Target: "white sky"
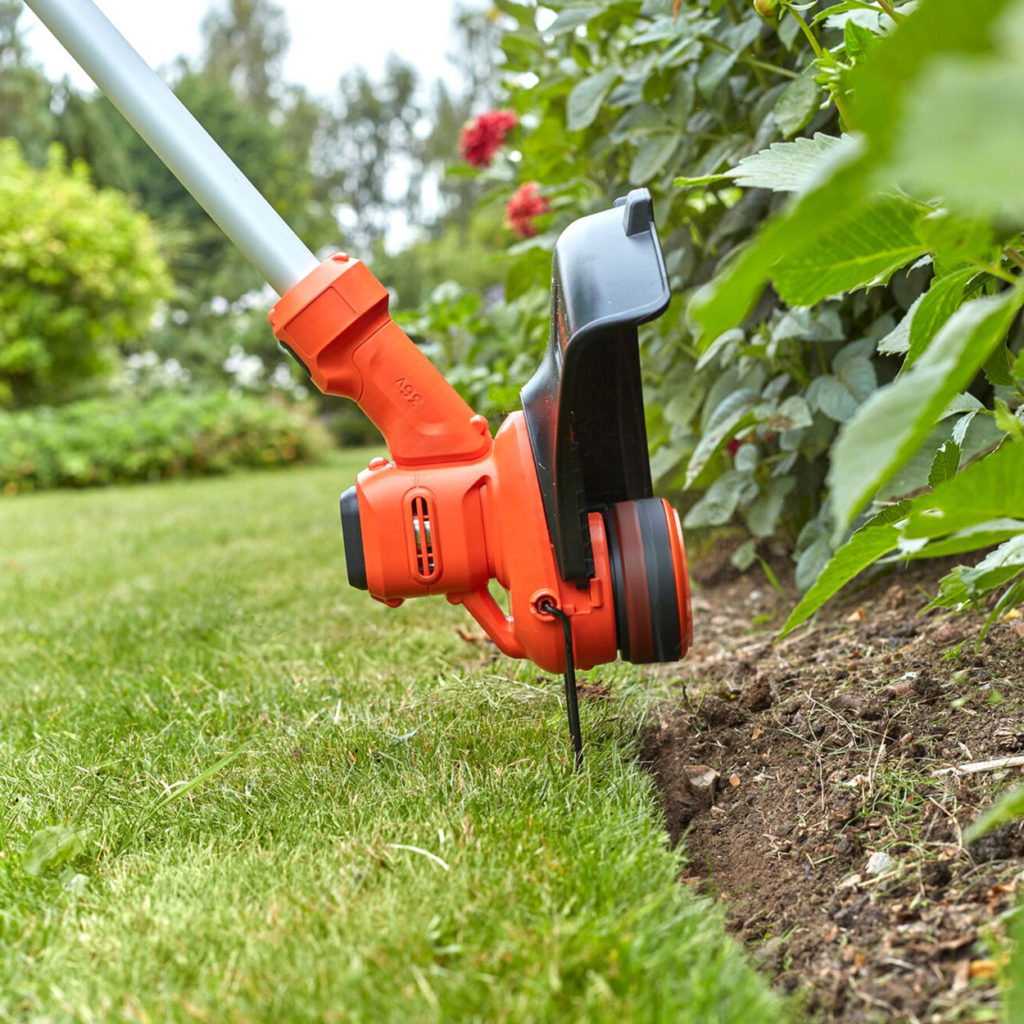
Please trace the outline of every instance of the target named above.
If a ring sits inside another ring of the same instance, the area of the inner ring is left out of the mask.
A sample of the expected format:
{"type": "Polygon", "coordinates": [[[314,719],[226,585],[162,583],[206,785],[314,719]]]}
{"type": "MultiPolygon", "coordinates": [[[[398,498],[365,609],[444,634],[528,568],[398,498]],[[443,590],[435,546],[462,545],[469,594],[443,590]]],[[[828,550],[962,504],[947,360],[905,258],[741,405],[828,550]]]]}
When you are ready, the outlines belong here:
{"type": "MultiPolygon", "coordinates": [[[[381,75],[388,52],[394,52],[417,66],[426,80],[453,74],[445,61],[450,49],[450,22],[454,0],[333,0],[282,0],[292,36],[284,71],[286,80],[303,84],[317,94],[332,94],[341,73],[356,64],[363,64],[374,78],[381,75]]],[[[200,48],[199,25],[214,0],[175,0],[171,4],[129,0],[96,0],[97,5],[150,65],[159,68],[181,54],[195,56],[200,48]]],[[[76,85],[85,89],[91,82],[28,8],[21,20],[30,46],[50,77],[68,74],[76,85]]]]}

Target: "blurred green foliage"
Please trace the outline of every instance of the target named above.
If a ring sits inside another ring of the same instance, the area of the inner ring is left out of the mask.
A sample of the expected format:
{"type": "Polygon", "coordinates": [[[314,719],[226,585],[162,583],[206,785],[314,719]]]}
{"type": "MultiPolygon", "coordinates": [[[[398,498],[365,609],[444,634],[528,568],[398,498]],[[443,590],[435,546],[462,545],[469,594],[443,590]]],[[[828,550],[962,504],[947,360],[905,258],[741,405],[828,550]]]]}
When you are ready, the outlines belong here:
{"type": "Polygon", "coordinates": [[[9,494],[54,487],[84,487],[136,481],[152,481],[318,461],[330,445],[325,431],[304,408],[222,391],[194,394],[170,391],[139,399],[126,398],[85,400],[56,408],[42,407],[20,412],[0,412],[0,490],[9,494]]]}
{"type": "Polygon", "coordinates": [[[23,406],[40,401],[62,401],[82,393],[113,369],[118,344],[133,341],[146,331],[158,302],[171,296],[171,281],[151,223],[120,192],[95,189],[82,162],[68,167],[59,148],[52,149],[46,166],[39,170],[27,164],[16,142],[8,139],[0,142],[0,406],[23,406]]]}

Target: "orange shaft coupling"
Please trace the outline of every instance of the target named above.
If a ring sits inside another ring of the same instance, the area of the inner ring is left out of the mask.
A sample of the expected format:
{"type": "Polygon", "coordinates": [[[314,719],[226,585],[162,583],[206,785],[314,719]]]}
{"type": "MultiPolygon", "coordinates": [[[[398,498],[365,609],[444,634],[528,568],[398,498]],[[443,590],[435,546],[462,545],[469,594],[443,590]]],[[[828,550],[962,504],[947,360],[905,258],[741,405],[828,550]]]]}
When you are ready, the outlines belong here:
{"type": "Polygon", "coordinates": [[[276,337],[306,368],[314,384],[324,393],[354,399],[386,437],[393,460],[403,465],[474,460],[487,454],[492,446],[486,418],[475,414],[427,358],[389,316],[389,293],[363,263],[338,253],[325,261],[283,295],[268,315],[276,337]]]}

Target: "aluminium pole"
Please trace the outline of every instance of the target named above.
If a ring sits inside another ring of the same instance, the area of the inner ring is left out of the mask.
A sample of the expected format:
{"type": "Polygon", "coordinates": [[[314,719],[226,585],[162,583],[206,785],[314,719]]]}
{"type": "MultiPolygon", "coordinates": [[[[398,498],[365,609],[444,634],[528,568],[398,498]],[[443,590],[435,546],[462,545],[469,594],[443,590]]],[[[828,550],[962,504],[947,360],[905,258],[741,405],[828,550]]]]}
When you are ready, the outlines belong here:
{"type": "Polygon", "coordinates": [[[25,0],[28,5],[134,127],[141,136],[277,293],[281,295],[319,265],[317,259],[152,69],[146,63],[91,0],[25,0]]]}

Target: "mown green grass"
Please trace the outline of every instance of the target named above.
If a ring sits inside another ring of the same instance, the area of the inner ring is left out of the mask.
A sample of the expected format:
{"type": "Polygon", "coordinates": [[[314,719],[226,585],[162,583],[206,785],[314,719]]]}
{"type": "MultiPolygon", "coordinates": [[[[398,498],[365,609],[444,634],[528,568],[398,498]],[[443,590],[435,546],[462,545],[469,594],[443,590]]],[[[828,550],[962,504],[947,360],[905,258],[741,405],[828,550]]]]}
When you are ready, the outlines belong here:
{"type": "Polygon", "coordinates": [[[0,1020],[399,1021],[763,1021],[780,1018],[780,1005],[723,934],[718,914],[675,881],[681,861],[666,845],[650,780],[630,757],[647,698],[639,678],[622,668],[603,670],[617,696],[582,708],[589,748],[584,774],[572,773],[558,682],[505,659],[490,663],[454,633],[463,613],[439,600],[389,610],[346,586],[335,500],[366,456],[342,456],[329,468],[88,493],[55,493],[0,501],[0,1020]]]}

